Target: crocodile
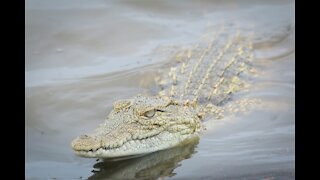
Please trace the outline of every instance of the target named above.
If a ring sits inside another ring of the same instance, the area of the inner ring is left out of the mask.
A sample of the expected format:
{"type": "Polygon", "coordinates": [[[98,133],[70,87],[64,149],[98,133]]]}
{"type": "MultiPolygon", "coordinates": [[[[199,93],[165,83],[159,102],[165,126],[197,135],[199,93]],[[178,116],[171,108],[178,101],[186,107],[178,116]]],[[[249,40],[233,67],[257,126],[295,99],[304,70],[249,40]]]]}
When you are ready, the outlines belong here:
{"type": "Polygon", "coordinates": [[[247,82],[245,77],[254,70],[251,64],[253,57],[252,37],[236,33],[232,33],[223,31],[212,34],[198,44],[190,48],[186,48],[179,51],[173,58],[175,59],[173,65],[166,70],[161,77],[156,80],[160,91],[154,95],[147,95],[139,94],[131,98],[116,101],[113,105],[113,108],[107,117],[105,122],[99,125],[95,131],[90,134],[81,135],[72,141],[71,145],[76,155],[84,157],[99,158],[110,158],[121,157],[145,154],[175,147],[180,144],[187,142],[191,139],[199,137],[205,128],[202,123],[206,117],[211,117],[215,119],[221,119],[226,112],[226,108],[235,93],[248,87],[249,83],[247,82]]]}

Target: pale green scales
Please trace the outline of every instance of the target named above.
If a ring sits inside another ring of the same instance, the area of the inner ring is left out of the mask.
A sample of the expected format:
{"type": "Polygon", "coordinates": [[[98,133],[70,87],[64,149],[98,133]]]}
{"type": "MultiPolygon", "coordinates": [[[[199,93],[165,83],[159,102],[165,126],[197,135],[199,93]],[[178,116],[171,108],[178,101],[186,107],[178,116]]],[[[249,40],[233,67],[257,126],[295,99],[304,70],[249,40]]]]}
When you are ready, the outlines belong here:
{"type": "MultiPolygon", "coordinates": [[[[161,90],[157,96],[152,96],[138,95],[130,99],[120,100],[114,103],[114,108],[108,116],[106,121],[102,124],[91,135],[82,135],[72,141],[71,145],[75,153],[80,156],[101,158],[118,157],[148,153],[170,148],[183,143],[187,143],[190,139],[198,137],[203,129],[201,121],[209,114],[216,118],[222,118],[224,110],[233,103],[230,99],[235,92],[247,88],[249,84],[241,77],[255,70],[249,65],[253,58],[252,49],[250,37],[245,37],[237,33],[230,36],[229,33],[217,33],[211,37],[211,40],[198,44],[195,48],[183,50],[176,56],[177,61],[174,66],[168,69],[167,73],[157,80],[161,90]]],[[[245,100],[241,103],[252,103],[245,100]]],[[[238,106],[235,102],[233,106],[238,106]]]]}

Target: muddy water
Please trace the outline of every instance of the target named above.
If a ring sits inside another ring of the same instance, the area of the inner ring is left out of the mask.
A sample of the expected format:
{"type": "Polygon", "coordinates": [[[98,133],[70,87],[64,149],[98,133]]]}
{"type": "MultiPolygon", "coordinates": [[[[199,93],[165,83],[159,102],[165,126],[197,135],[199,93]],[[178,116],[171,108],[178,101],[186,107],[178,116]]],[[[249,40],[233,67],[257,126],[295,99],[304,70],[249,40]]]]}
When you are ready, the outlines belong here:
{"type": "Polygon", "coordinates": [[[295,179],[295,95],[294,2],[290,1],[174,1],[75,1],[26,0],[26,8],[25,41],[26,45],[25,122],[26,137],[25,152],[25,174],[27,179],[130,179],[134,178],[151,179],[161,178],[188,179],[295,179]],[[238,96],[261,99],[262,107],[252,109],[250,113],[237,116],[228,116],[218,121],[208,119],[204,122],[208,129],[199,140],[186,145],[136,158],[120,160],[101,160],[81,158],[74,155],[70,147],[71,140],[82,133],[91,131],[102,122],[112,107],[114,101],[123,98],[128,98],[140,93],[145,93],[155,88],[153,79],[165,65],[169,63],[177,50],[194,45],[208,32],[213,32],[223,26],[228,29],[236,29],[253,36],[254,66],[259,72],[253,77],[250,91],[238,94],[238,96]]]}

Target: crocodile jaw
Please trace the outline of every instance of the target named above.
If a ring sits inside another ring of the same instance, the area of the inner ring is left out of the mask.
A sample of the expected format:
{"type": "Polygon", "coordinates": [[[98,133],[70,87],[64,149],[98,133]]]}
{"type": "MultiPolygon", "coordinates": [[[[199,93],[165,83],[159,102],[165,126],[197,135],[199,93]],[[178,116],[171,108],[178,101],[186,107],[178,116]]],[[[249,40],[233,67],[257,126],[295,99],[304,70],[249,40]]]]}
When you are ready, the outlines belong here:
{"type": "Polygon", "coordinates": [[[142,139],[129,140],[119,147],[111,148],[99,148],[96,150],[88,150],[90,151],[82,150],[74,150],[75,154],[82,157],[95,158],[109,158],[129,156],[150,153],[174,147],[185,143],[192,139],[199,137],[199,132],[195,132],[191,134],[185,134],[175,133],[163,132],[153,137],[142,139]]]}

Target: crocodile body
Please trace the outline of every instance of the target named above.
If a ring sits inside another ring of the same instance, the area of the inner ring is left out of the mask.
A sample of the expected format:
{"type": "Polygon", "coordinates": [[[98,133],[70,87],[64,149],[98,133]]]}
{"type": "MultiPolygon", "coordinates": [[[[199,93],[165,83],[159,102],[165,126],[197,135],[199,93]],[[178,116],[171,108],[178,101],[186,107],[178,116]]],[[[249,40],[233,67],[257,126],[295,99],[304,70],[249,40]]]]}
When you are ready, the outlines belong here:
{"type": "Polygon", "coordinates": [[[87,157],[105,158],[118,157],[148,153],[170,148],[174,147],[182,143],[199,136],[202,129],[202,120],[209,114],[216,118],[221,118],[223,115],[223,111],[233,94],[246,86],[245,76],[249,71],[250,67],[249,65],[252,60],[252,45],[248,37],[241,36],[239,33],[231,35],[228,33],[215,33],[210,39],[200,43],[193,48],[180,51],[175,57],[176,61],[157,81],[161,90],[158,94],[154,96],[138,95],[130,99],[120,100],[114,103],[114,107],[108,116],[106,121],[97,128],[93,133],[86,135],[82,135],[72,141],[71,145],[75,153],[80,156],[87,157]]]}

